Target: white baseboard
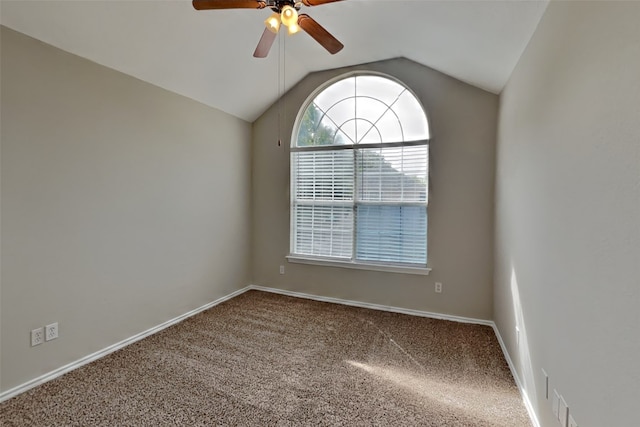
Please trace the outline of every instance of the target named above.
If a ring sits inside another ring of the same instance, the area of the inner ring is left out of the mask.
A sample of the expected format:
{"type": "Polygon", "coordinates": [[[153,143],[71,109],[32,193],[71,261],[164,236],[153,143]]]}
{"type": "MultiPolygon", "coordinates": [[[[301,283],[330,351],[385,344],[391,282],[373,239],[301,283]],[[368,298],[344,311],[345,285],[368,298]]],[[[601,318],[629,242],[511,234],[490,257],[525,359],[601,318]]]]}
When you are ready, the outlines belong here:
{"type": "Polygon", "coordinates": [[[522,397],[523,402],[534,427],[541,427],[540,423],[538,419],[532,404],[515,368],[515,366],[509,354],[495,322],[493,322],[493,328],[503,353],[513,377],[522,397]]]}
{"type": "Polygon", "coordinates": [[[478,319],[444,314],[404,308],[383,305],[343,299],[330,297],[326,297],[298,292],[260,286],[250,284],[249,289],[257,290],[285,295],[295,297],[339,304],[358,307],[391,312],[416,316],[467,323],[484,325],[493,327],[493,322],[489,320],[478,319]]]}
{"type": "Polygon", "coordinates": [[[4,392],[0,393],[0,403],[39,385],[43,384],[60,376],[136,342],[208,309],[243,293],[250,289],[248,286],[213,301],[193,310],[176,317],[135,335],[75,361],[54,370],[4,392]]]}

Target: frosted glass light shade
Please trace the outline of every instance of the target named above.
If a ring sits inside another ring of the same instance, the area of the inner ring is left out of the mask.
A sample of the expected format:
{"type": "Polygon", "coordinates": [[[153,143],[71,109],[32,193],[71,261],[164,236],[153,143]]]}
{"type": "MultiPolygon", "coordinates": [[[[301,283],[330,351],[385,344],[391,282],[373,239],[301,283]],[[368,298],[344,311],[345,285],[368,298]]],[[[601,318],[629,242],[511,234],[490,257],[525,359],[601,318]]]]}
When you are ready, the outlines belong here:
{"type": "Polygon", "coordinates": [[[298,18],[298,14],[296,10],[292,7],[287,5],[282,8],[281,15],[281,23],[288,27],[292,25],[297,25],[298,18]]]}
{"type": "Polygon", "coordinates": [[[292,35],[300,31],[300,28],[298,24],[292,24],[288,26],[288,34],[291,35],[292,35]]]}
{"type": "Polygon", "coordinates": [[[278,31],[280,26],[280,16],[277,12],[273,12],[265,21],[265,24],[266,28],[270,30],[272,32],[277,34],[278,31]]]}

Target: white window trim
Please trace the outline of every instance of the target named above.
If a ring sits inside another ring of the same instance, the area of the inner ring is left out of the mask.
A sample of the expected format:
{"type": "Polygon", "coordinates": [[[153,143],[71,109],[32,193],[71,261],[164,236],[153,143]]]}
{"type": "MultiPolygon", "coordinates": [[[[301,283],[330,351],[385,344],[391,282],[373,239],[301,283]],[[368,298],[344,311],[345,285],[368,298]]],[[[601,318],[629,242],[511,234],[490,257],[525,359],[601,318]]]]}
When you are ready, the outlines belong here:
{"type": "Polygon", "coordinates": [[[359,261],[354,261],[346,260],[342,261],[334,258],[330,259],[317,257],[305,256],[294,254],[290,254],[285,257],[291,263],[306,264],[311,265],[335,267],[344,268],[387,272],[420,275],[429,275],[432,269],[428,267],[403,265],[395,264],[367,263],[359,261]]]}
{"type": "MultiPolygon", "coordinates": [[[[405,265],[394,263],[374,263],[364,262],[355,258],[355,239],[353,249],[354,255],[352,259],[326,258],[302,254],[288,254],[286,258],[288,262],[292,263],[353,269],[420,275],[429,275],[432,268],[422,265],[405,265]]],[[[417,99],[420,99],[412,90],[401,81],[387,74],[370,71],[353,71],[334,78],[321,85],[307,97],[295,120],[291,141],[296,140],[300,121],[308,105],[323,91],[334,83],[353,76],[368,75],[380,76],[395,81],[404,87],[417,99]]],[[[303,151],[317,151],[350,149],[354,150],[369,148],[425,145],[429,148],[433,140],[431,136],[427,139],[408,141],[365,144],[348,144],[344,146],[297,147],[289,144],[288,149],[289,153],[303,151]]],[[[292,248],[295,235],[295,228],[290,217],[290,248],[292,248]]],[[[295,202],[293,187],[289,186],[290,199],[289,214],[295,202]]],[[[290,177],[289,182],[293,183],[294,169],[290,168],[290,177]]],[[[426,114],[426,108],[421,104],[421,107],[426,114]]],[[[427,197],[426,206],[428,206],[429,201],[427,197]]],[[[355,204],[355,200],[350,203],[355,204]]]]}

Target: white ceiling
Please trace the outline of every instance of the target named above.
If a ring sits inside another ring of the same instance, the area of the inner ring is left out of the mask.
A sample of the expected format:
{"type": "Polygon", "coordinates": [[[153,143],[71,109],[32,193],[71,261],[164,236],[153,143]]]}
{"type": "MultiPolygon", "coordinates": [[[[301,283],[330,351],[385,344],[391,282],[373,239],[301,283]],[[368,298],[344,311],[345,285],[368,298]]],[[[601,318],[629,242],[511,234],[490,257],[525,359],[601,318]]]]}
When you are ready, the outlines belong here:
{"type": "Polygon", "coordinates": [[[390,0],[351,0],[303,9],[341,41],[346,48],[332,56],[304,32],[289,37],[281,33],[267,59],[255,59],[252,54],[264,28],[263,21],[270,14],[269,10],[233,10],[195,11],[190,0],[42,0],[0,0],[0,23],[8,27],[70,52],[250,121],[254,120],[278,98],[278,80],[284,78],[288,89],[310,72],[398,57],[407,58],[494,93],[502,90],[547,6],[547,0],[460,1],[390,0]]]}

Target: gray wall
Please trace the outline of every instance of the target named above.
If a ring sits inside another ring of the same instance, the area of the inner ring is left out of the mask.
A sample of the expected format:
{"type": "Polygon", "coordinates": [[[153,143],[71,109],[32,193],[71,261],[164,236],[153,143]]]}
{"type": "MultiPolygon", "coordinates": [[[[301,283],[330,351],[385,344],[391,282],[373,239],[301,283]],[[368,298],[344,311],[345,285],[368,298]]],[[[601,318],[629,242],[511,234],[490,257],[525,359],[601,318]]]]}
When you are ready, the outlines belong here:
{"type": "Polygon", "coordinates": [[[252,252],[254,284],[319,295],[490,320],[492,313],[493,244],[493,198],[498,97],[405,59],[398,59],[355,67],[320,72],[309,75],[287,93],[280,104],[275,104],[253,124],[252,166],[253,178],[252,207],[253,211],[252,252]],[[296,115],[309,95],[328,80],[352,70],[370,70],[385,73],[398,79],[411,88],[425,106],[431,126],[431,189],[428,216],[428,265],[434,269],[429,276],[423,276],[287,263],[285,257],[289,250],[289,144],[296,115]],[[434,281],[444,282],[443,294],[434,294],[434,281]],[[286,275],[279,275],[279,265],[286,265],[286,275]],[[281,147],[276,144],[280,136],[283,143],[281,147]]]}
{"type": "Polygon", "coordinates": [[[250,282],[250,124],[231,116],[39,42],[3,27],[1,35],[1,144],[2,220],[1,387],[4,391],[244,287],[250,282]],[[60,338],[36,347],[29,347],[29,330],[55,321],[59,322],[60,338]]]}
{"type": "Polygon", "coordinates": [[[551,415],[551,401],[544,400],[541,367],[549,373],[551,387],[559,389],[580,427],[625,427],[638,424],[638,403],[640,399],[640,38],[640,2],[558,2],[552,1],[501,97],[496,186],[495,320],[544,427],[559,425],[551,415]],[[520,343],[516,343],[515,326],[521,329],[520,343]]]}

